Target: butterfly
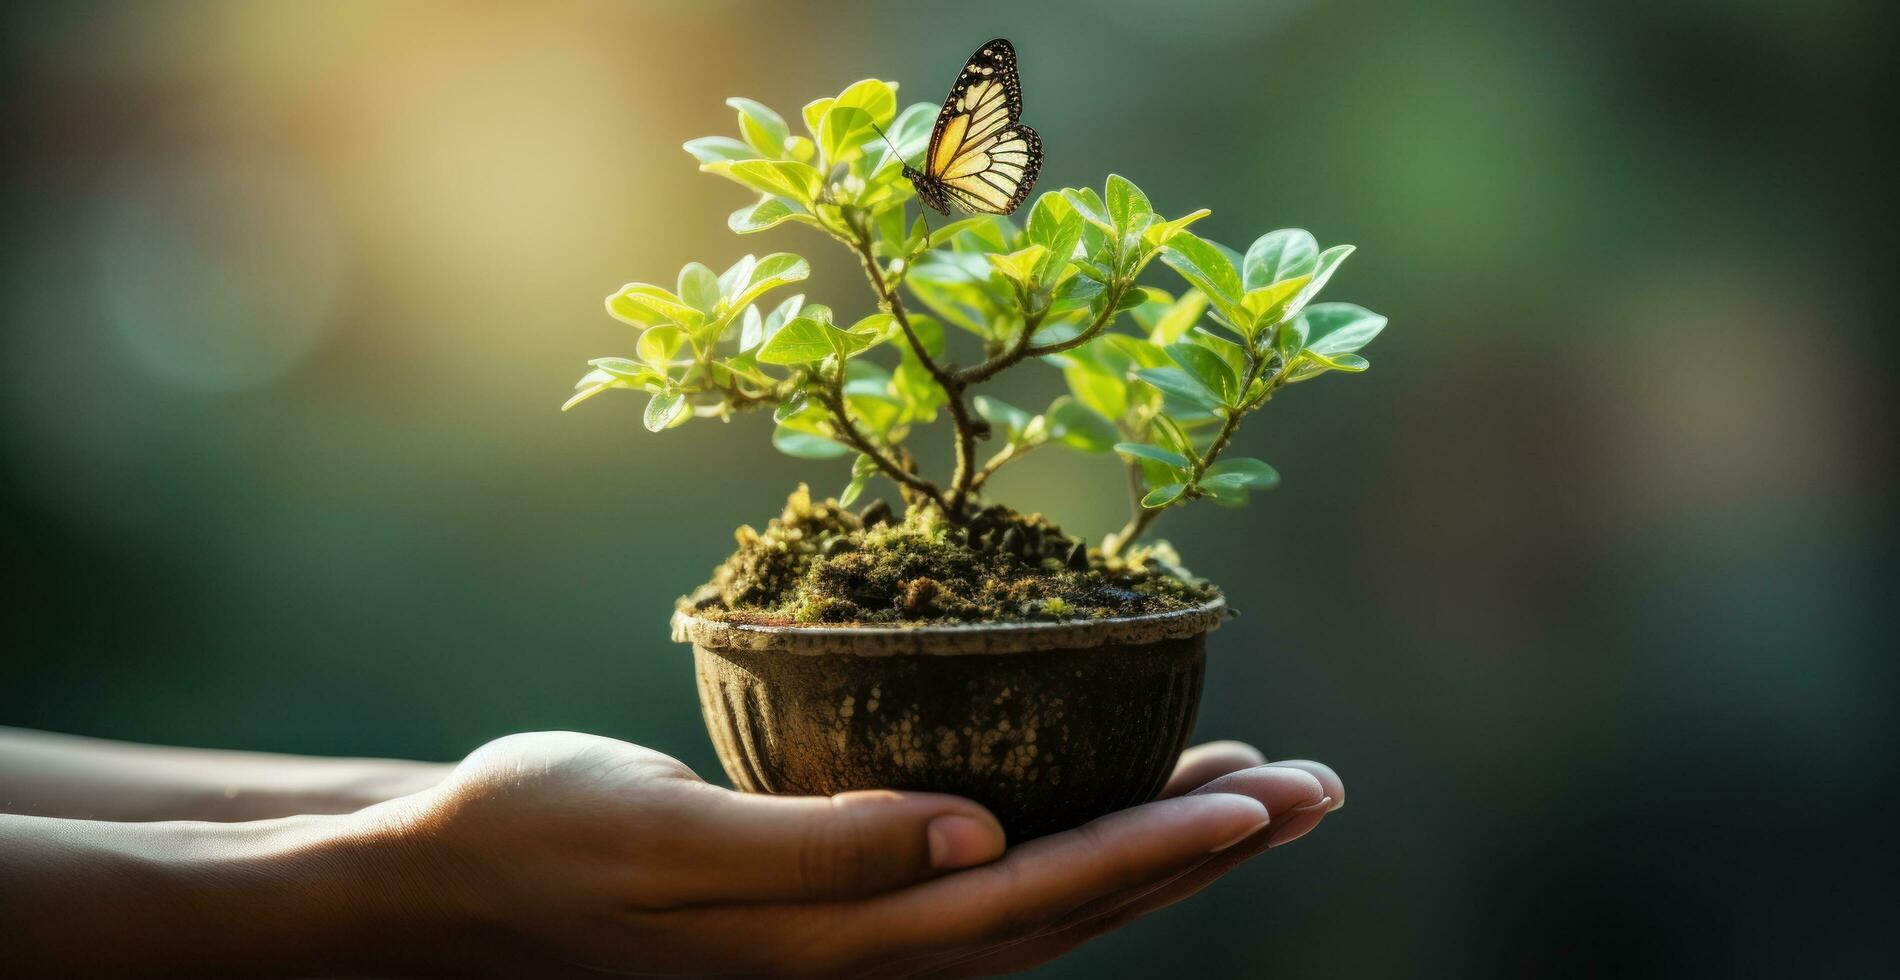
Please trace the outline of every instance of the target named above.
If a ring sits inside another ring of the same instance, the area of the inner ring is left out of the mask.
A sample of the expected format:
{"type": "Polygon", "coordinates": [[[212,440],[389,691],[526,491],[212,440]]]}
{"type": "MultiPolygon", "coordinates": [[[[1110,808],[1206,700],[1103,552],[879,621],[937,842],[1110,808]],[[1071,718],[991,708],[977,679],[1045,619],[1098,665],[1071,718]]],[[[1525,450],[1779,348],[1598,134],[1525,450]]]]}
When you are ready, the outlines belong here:
{"type": "Polygon", "coordinates": [[[1036,131],[1020,123],[1022,100],[1015,50],[1007,39],[997,38],[982,45],[965,64],[936,119],[921,170],[906,165],[902,171],[925,203],[942,214],[950,215],[952,203],[969,213],[1012,214],[1026,199],[1038,175],[1042,159],[1040,139],[1036,131]]]}

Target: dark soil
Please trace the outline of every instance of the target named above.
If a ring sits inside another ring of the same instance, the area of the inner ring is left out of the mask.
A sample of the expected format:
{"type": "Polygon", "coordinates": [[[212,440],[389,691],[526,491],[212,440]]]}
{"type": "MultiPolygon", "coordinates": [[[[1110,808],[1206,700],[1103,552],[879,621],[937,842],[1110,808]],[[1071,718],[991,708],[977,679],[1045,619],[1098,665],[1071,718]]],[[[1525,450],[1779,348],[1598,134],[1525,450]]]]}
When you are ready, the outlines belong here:
{"type": "Polygon", "coordinates": [[[998,506],[985,507],[965,526],[954,526],[933,509],[919,509],[897,519],[881,501],[855,514],[829,500],[814,502],[802,486],[762,533],[744,525],[736,534],[738,549],[680,606],[711,619],[762,624],[913,624],[1079,620],[1140,615],[1195,607],[1220,595],[1217,589],[1188,575],[1165,544],[1136,548],[1110,561],[1037,514],[1025,516],[998,506]]]}

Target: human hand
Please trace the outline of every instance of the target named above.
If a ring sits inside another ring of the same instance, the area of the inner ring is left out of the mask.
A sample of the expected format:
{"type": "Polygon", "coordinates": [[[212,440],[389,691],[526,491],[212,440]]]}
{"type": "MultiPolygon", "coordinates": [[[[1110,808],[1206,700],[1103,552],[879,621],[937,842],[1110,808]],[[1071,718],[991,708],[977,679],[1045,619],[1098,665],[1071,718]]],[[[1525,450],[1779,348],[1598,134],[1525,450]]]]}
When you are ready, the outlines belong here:
{"type": "Polygon", "coordinates": [[[1185,753],[1162,799],[1005,851],[996,820],[972,801],[937,794],[877,791],[808,798],[740,794],[709,785],[676,760],[626,742],[572,733],[512,735],[483,746],[433,789],[362,811],[370,849],[390,856],[384,868],[391,887],[414,893],[397,900],[436,908],[442,948],[411,950],[436,962],[467,954],[460,971],[855,974],[896,976],[1003,972],[1026,968],[1193,893],[1256,853],[1307,833],[1343,799],[1343,787],[1331,770],[1312,762],[1263,766],[1259,753],[1239,743],[1215,743],[1185,753]]]}

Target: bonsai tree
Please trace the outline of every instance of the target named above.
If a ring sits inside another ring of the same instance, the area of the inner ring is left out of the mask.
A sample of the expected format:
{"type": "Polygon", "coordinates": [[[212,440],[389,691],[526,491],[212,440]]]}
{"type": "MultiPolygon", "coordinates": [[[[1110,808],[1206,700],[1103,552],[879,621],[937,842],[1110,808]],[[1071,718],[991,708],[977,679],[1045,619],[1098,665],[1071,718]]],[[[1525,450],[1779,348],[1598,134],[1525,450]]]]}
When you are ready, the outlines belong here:
{"type": "MultiPolygon", "coordinates": [[[[796,223],[832,240],[858,258],[870,293],[855,300],[832,294],[830,305],[783,293],[810,274],[807,259],[789,252],[742,256],[721,271],[696,261],[683,266],[672,285],[632,282],[606,297],[607,313],[638,331],[630,355],[595,358],[564,410],[614,388],[645,392],[645,427],[657,433],[700,421],[770,411],[775,448],[794,457],[852,459],[836,503],[848,507],[880,477],[896,487],[910,516],[952,529],[995,522],[983,494],[999,469],[1047,445],[1088,454],[1119,454],[1127,466],[1131,513],[1125,525],[1102,538],[1093,561],[1121,562],[1162,513],[1201,500],[1236,508],[1281,479],[1269,464],[1233,451],[1240,424],[1290,386],[1369,367],[1358,352],[1382,330],[1387,319],[1351,303],[1314,301],[1354,247],[1321,247],[1301,229],[1270,230],[1240,252],[1191,231],[1208,209],[1168,217],[1130,180],[1111,173],[1102,187],[1044,191],[1016,220],[984,215],[932,226],[906,212],[915,194],[902,169],[925,149],[937,106],[919,103],[899,111],[896,83],[867,79],[804,106],[799,134],[772,108],[734,97],[740,138],[709,136],[684,144],[699,166],[758,195],[728,218],[731,230],[745,236],[796,223]],[[1049,371],[1062,392],[1036,412],[979,393],[985,383],[1020,366],[1049,371]],[[914,430],[947,418],[954,453],[947,466],[925,466],[907,447],[914,430]],[[1157,260],[1177,277],[1170,287],[1142,283],[1157,260]],[[969,335],[968,356],[951,355],[950,331],[969,335]]],[[[1093,559],[1073,542],[1054,557],[1080,571],[1093,559]]]]}

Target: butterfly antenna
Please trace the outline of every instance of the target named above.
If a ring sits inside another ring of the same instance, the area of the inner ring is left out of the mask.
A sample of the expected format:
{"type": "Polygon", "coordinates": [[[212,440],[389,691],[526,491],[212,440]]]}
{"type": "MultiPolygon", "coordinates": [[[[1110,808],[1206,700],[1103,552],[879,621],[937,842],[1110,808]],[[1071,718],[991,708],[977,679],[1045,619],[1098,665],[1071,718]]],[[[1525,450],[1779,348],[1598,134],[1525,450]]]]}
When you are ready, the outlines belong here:
{"type": "MultiPolygon", "coordinates": [[[[897,146],[877,124],[871,123],[873,129],[890,147],[894,156],[898,159],[901,165],[908,166],[897,146]]],[[[925,246],[926,250],[930,249],[931,231],[925,208],[920,197],[919,202],[919,217],[924,221],[926,229],[925,246]]]]}

